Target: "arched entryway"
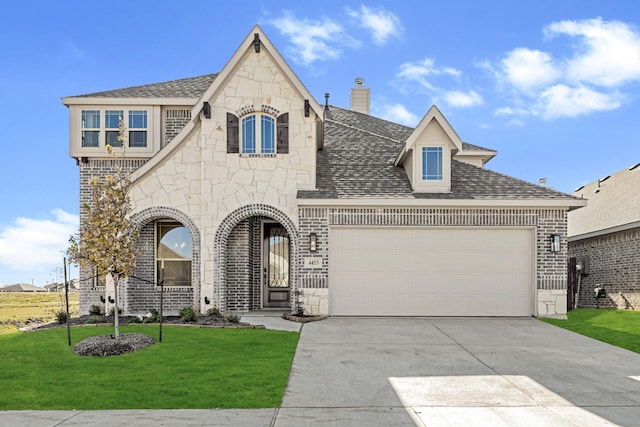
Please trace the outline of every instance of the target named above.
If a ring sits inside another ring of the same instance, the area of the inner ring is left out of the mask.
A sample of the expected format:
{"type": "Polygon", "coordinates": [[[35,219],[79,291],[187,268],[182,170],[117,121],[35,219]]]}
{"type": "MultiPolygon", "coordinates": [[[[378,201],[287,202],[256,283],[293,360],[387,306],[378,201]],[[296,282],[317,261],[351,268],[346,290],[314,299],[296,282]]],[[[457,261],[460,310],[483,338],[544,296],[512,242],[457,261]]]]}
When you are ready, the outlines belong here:
{"type": "Polygon", "coordinates": [[[220,225],[215,235],[214,246],[214,259],[215,275],[214,298],[217,307],[223,311],[246,311],[267,308],[275,308],[290,309],[293,300],[297,282],[298,233],[291,219],[281,211],[271,206],[259,204],[255,204],[240,208],[228,215],[220,225]]]}

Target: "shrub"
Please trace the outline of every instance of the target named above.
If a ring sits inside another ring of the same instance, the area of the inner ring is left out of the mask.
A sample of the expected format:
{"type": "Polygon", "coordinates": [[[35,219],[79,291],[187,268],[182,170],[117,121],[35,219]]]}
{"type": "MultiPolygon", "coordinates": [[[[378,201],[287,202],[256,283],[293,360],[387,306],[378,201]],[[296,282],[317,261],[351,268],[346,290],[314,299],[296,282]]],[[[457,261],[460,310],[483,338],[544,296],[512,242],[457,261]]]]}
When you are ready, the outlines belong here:
{"type": "Polygon", "coordinates": [[[185,307],[180,310],[179,315],[182,321],[185,322],[195,322],[197,319],[197,315],[193,309],[193,308],[189,307],[185,307]]]}
{"type": "MultiPolygon", "coordinates": [[[[112,307],[109,311],[109,312],[108,316],[113,317],[115,314],[115,307],[112,307]]],[[[122,314],[122,309],[120,308],[118,308],[118,313],[119,315],[122,314]]]]}
{"type": "Polygon", "coordinates": [[[56,310],[54,314],[55,314],[56,321],[60,324],[62,324],[66,322],[67,320],[67,314],[66,310],[58,309],[60,310],[56,310]]]}
{"type": "Polygon", "coordinates": [[[97,317],[89,317],[85,322],[85,324],[93,324],[102,323],[103,321],[101,318],[97,317]]]}
{"type": "Polygon", "coordinates": [[[143,323],[143,320],[139,317],[133,317],[129,319],[128,324],[138,324],[143,323]]]}
{"type": "Polygon", "coordinates": [[[159,322],[159,312],[157,309],[151,308],[153,309],[149,309],[149,312],[144,320],[144,323],[154,323],[159,322]]]}
{"type": "Polygon", "coordinates": [[[224,319],[232,323],[239,323],[241,319],[242,315],[243,314],[237,313],[227,313],[224,315],[224,319]]]}
{"type": "Polygon", "coordinates": [[[102,310],[101,311],[101,307],[98,305],[92,305],[89,310],[89,314],[92,315],[100,315],[102,310]]]}
{"type": "Polygon", "coordinates": [[[207,310],[206,314],[210,317],[220,317],[221,313],[220,313],[219,309],[215,308],[211,308],[207,310]]]}

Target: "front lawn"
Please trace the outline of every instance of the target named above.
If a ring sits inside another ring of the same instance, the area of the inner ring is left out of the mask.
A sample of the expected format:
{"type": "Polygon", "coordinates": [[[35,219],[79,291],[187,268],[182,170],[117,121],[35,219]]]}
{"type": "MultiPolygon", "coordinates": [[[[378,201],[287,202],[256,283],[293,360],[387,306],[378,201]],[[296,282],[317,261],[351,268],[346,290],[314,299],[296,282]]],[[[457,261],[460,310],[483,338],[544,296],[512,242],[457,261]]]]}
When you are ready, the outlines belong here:
{"type": "MultiPolygon", "coordinates": [[[[191,328],[164,326],[163,341],[136,353],[104,358],[90,358],[76,355],[67,344],[66,329],[62,328],[26,333],[12,333],[0,335],[0,410],[104,409],[241,408],[264,408],[279,407],[281,402],[299,335],[295,333],[260,329],[229,329],[191,328]]],[[[72,327],[72,345],[89,336],[113,333],[113,326],[72,327]]],[[[121,333],[138,332],[157,338],[158,325],[121,326],[121,333]]]]}
{"type": "Polygon", "coordinates": [[[577,309],[569,312],[567,320],[547,319],[542,319],[543,321],[619,347],[624,348],[640,354],[640,311],[601,309],[577,309]]]}

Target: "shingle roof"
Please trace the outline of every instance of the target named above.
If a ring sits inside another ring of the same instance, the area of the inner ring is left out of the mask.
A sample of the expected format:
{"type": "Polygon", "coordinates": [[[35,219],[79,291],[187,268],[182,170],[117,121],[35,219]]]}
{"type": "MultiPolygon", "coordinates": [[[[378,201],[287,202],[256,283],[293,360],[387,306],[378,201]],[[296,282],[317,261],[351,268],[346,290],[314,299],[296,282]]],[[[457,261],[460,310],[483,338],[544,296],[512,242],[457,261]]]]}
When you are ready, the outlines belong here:
{"type": "MultiPolygon", "coordinates": [[[[573,197],[560,192],[455,160],[452,161],[452,192],[444,194],[424,193],[414,193],[404,168],[395,166],[394,161],[404,142],[414,129],[408,127],[336,107],[331,107],[325,116],[324,149],[318,153],[317,174],[317,191],[298,191],[298,198],[307,199],[385,198],[422,199],[565,199],[573,197]]],[[[486,150],[486,149],[469,144],[469,150],[486,150]]]]}
{"type": "Polygon", "coordinates": [[[587,206],[569,213],[568,230],[568,236],[575,236],[640,222],[640,166],[623,170],[585,185],[572,193],[574,196],[584,198],[588,200],[587,206]]]}
{"type": "Polygon", "coordinates": [[[218,73],[205,75],[138,86],[74,96],[75,97],[117,98],[199,98],[210,86],[218,74],[218,73]]]}

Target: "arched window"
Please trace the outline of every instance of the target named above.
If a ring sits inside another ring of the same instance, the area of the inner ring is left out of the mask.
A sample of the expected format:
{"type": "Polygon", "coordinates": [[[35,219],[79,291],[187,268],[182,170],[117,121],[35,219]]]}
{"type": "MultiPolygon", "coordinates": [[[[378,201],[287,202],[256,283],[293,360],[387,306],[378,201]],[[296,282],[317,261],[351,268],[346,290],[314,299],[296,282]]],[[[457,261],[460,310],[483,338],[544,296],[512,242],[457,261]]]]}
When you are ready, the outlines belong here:
{"type": "Polygon", "coordinates": [[[274,118],[265,114],[257,113],[242,118],[241,123],[241,152],[244,154],[275,154],[275,131],[276,127],[274,118]]]}
{"type": "Polygon", "coordinates": [[[161,221],[156,223],[156,272],[157,282],[163,281],[164,286],[191,286],[192,258],[192,240],[188,229],[178,222],[170,221],[161,221]]]}

